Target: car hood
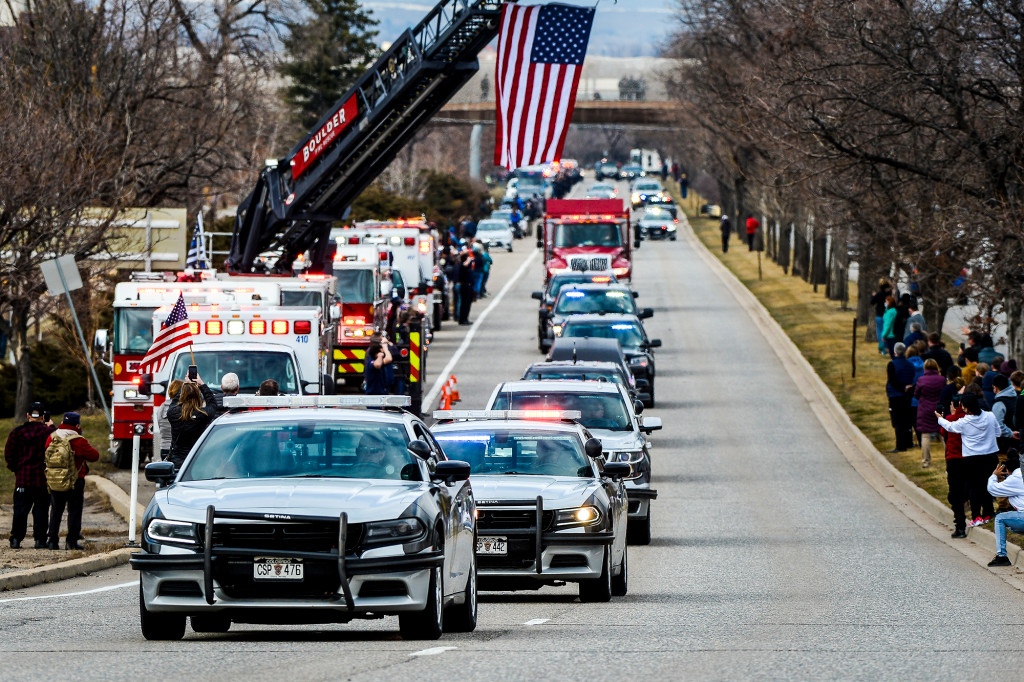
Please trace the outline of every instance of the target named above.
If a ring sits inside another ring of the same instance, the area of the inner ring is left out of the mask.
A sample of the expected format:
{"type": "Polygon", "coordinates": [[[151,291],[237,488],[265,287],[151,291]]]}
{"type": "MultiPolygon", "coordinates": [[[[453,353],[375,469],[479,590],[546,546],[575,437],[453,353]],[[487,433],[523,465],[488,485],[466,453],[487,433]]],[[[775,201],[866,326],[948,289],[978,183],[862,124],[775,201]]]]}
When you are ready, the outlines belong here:
{"type": "Polygon", "coordinates": [[[470,479],[474,490],[474,496],[478,505],[485,506],[496,501],[506,501],[511,500],[532,501],[539,495],[543,497],[545,508],[558,508],[581,505],[599,485],[597,479],[554,476],[532,475],[472,475],[470,479]]]}
{"type": "Polygon", "coordinates": [[[243,479],[237,480],[195,481],[179,483],[156,493],[155,500],[166,518],[200,523],[205,521],[207,506],[212,505],[219,511],[286,514],[337,517],[342,512],[348,512],[349,521],[355,523],[375,520],[396,518],[427,491],[427,484],[422,482],[358,479],[308,479],[298,480],[276,479],[243,479]]]}
{"type": "Polygon", "coordinates": [[[593,436],[601,441],[604,451],[608,452],[620,450],[634,450],[642,448],[645,442],[645,438],[636,430],[627,432],[606,430],[602,429],[588,429],[593,436]]]}

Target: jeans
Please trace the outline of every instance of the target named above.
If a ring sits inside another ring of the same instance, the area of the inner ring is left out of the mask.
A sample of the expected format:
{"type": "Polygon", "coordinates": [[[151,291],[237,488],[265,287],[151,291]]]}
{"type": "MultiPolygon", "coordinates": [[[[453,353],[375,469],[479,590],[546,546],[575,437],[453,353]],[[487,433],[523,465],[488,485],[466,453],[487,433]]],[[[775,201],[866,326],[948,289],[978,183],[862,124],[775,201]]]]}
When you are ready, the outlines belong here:
{"type": "Polygon", "coordinates": [[[954,515],[955,530],[964,531],[966,527],[965,504],[969,499],[969,474],[968,461],[963,458],[946,459],[946,464],[948,491],[948,499],[954,515]]]}
{"type": "Polygon", "coordinates": [[[963,458],[967,461],[968,471],[968,483],[972,518],[989,517],[994,515],[993,497],[988,493],[987,485],[989,477],[998,463],[998,455],[994,453],[986,455],[975,455],[963,458]]]}
{"type": "Polygon", "coordinates": [[[480,294],[485,295],[487,294],[487,284],[489,277],[489,270],[485,270],[482,275],[482,279],[480,289],[480,294]]]}
{"type": "Polygon", "coordinates": [[[33,521],[33,537],[38,542],[46,542],[47,522],[50,500],[50,494],[46,486],[16,487],[13,498],[13,521],[11,533],[11,538],[21,541],[26,537],[28,517],[31,511],[33,521]]]}
{"type": "Polygon", "coordinates": [[[895,354],[894,347],[898,340],[894,337],[890,338],[885,338],[884,341],[886,349],[890,358],[895,358],[895,354]]]}
{"type": "Polygon", "coordinates": [[[1006,534],[1007,528],[1019,533],[1024,533],[1024,512],[1020,511],[1011,511],[997,514],[994,522],[997,545],[997,555],[1006,556],[1006,534]]]}
{"type": "Polygon", "coordinates": [[[879,351],[883,351],[886,350],[885,341],[883,337],[884,322],[884,318],[880,316],[875,316],[876,326],[876,333],[879,351]]]}
{"type": "Polygon", "coordinates": [[[721,232],[722,242],[722,247],[723,253],[727,253],[729,244],[730,235],[730,231],[725,231],[725,230],[721,232]]]}
{"type": "Polygon", "coordinates": [[[473,272],[473,284],[474,298],[479,298],[481,291],[482,284],[483,280],[483,272],[482,271],[478,272],[473,272]]]}
{"type": "Polygon", "coordinates": [[[905,396],[888,397],[890,417],[895,436],[895,450],[904,451],[910,449],[913,445],[913,439],[911,413],[909,407],[909,398],[905,396]]]}
{"type": "Polygon", "coordinates": [[[68,513],[66,545],[78,542],[81,538],[82,512],[83,514],[85,478],[78,478],[74,486],[70,491],[62,492],[51,492],[51,505],[48,535],[48,541],[56,545],[58,541],[61,523],[66,505],[68,513]]]}

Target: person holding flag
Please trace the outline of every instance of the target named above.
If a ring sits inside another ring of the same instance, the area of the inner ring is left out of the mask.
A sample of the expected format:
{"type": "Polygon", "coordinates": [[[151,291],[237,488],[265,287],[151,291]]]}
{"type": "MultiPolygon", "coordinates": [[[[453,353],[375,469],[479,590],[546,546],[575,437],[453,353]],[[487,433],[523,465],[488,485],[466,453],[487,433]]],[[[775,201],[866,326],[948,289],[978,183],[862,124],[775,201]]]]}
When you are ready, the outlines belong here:
{"type": "Polygon", "coordinates": [[[202,211],[200,211],[197,217],[197,221],[193,236],[186,259],[185,267],[191,269],[204,269],[209,268],[205,245],[205,234],[202,211]]]}

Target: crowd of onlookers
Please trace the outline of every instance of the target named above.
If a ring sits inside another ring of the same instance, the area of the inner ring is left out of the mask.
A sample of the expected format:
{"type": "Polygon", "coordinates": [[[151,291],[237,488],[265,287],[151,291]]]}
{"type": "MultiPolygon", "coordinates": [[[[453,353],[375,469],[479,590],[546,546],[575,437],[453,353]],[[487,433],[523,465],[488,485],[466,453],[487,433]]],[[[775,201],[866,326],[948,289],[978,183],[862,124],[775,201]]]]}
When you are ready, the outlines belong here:
{"type": "Polygon", "coordinates": [[[1020,433],[1024,428],[1024,372],[1018,370],[1016,362],[997,353],[991,335],[970,330],[955,357],[947,350],[938,329],[929,332],[913,293],[901,294],[884,278],[870,301],[875,307],[879,353],[890,357],[885,388],[896,445],[890,454],[908,451],[916,444],[921,448],[921,467],[932,467],[932,444],[944,447],[949,500],[954,516],[954,538],[966,538],[966,528],[995,520],[997,554],[990,566],[1010,565],[1006,552],[1006,529],[1024,531],[1024,507],[1024,490],[1019,461],[1020,433]]]}

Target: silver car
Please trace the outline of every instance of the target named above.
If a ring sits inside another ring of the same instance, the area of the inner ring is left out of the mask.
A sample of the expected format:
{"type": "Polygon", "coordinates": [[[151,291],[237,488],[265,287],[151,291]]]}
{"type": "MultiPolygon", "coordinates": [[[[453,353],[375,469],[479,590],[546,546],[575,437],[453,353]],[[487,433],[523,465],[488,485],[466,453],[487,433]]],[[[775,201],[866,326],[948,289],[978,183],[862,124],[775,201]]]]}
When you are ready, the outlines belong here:
{"type": "MultiPolygon", "coordinates": [[[[548,584],[577,581],[581,600],[595,602],[626,594],[628,587],[628,561],[626,543],[626,490],[621,479],[630,473],[629,464],[604,461],[600,442],[577,423],[566,420],[529,420],[514,411],[482,414],[483,420],[457,421],[470,412],[435,412],[435,418],[457,420],[434,426],[432,432],[449,456],[467,459],[473,469],[472,483],[478,497],[478,533],[476,548],[481,590],[537,589],[548,584]]],[[[564,415],[579,418],[579,412],[564,415]]]]}
{"type": "Polygon", "coordinates": [[[225,398],[225,406],[278,407],[226,415],[212,422],[177,473],[168,461],[147,465],[146,476],[160,485],[143,519],[142,551],[132,556],[131,566],[140,572],[140,611],[142,631],[147,639],[181,639],[189,616],[194,632],[227,632],[232,622],[268,624],[329,623],[397,615],[403,638],[436,640],[443,631],[472,631],[476,623],[475,507],[467,463],[449,461],[418,417],[386,406],[409,400],[405,397],[308,396],[263,398],[249,397],[225,398]],[[326,409],[324,405],[377,404],[381,409],[326,409]]]}
{"type": "Polygon", "coordinates": [[[642,403],[631,401],[624,386],[608,382],[571,380],[559,381],[523,381],[503,382],[496,387],[487,404],[488,410],[580,410],[582,415],[578,422],[601,442],[607,461],[628,463],[631,469],[626,479],[626,488],[628,499],[629,543],[645,545],[651,542],[651,504],[658,494],[651,486],[651,471],[650,444],[645,435],[662,428],[661,419],[654,417],[641,417],[642,403]]]}

